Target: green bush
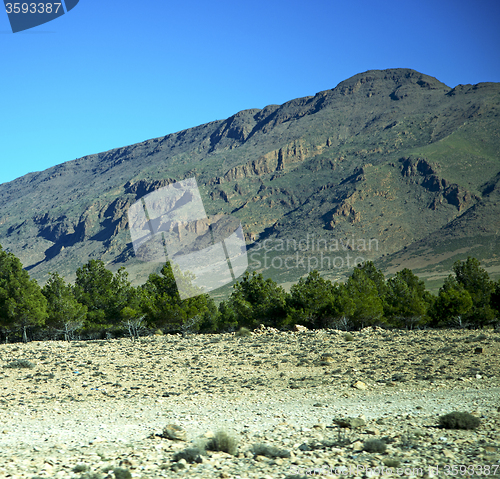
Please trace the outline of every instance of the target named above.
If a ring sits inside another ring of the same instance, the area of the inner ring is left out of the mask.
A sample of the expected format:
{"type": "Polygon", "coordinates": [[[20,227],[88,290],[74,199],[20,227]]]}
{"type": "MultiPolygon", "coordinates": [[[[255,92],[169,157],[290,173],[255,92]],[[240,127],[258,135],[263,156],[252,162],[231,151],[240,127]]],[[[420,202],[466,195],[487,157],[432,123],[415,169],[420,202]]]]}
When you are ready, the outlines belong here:
{"type": "Polygon", "coordinates": [[[35,364],[28,360],[22,359],[18,359],[13,361],[12,361],[5,365],[4,364],[4,368],[27,368],[31,369],[35,367],[35,364]]]}
{"type": "Polygon", "coordinates": [[[85,464],[81,463],[83,464],[78,464],[73,468],[73,472],[77,472],[75,473],[81,472],[85,472],[89,470],[89,466],[86,464],[85,464]]]}
{"type": "Polygon", "coordinates": [[[480,424],[480,420],[476,417],[466,412],[454,412],[444,415],[439,418],[439,425],[446,429],[463,429],[468,430],[477,428],[480,424]]]}
{"type": "Polygon", "coordinates": [[[271,458],[290,458],[290,452],[284,449],[281,449],[277,447],[264,444],[259,444],[253,445],[251,451],[256,457],[257,455],[264,456],[271,458]]]}
{"type": "Polygon", "coordinates": [[[194,463],[202,463],[201,455],[205,455],[205,451],[197,447],[190,447],[176,453],[173,457],[173,461],[176,462],[181,459],[185,459],[187,463],[193,464],[194,463]]]}
{"type": "Polygon", "coordinates": [[[364,451],[371,453],[384,453],[386,450],[386,445],[382,440],[376,439],[370,439],[364,442],[364,451]]]}
{"type": "Polygon", "coordinates": [[[80,479],[103,479],[104,476],[100,473],[96,472],[87,472],[80,476],[80,479]]]}
{"type": "Polygon", "coordinates": [[[237,454],[238,443],[237,439],[229,435],[223,431],[218,431],[213,438],[210,438],[207,442],[206,449],[212,451],[220,451],[228,453],[234,456],[237,454]]]}
{"type": "Polygon", "coordinates": [[[129,470],[122,468],[116,468],[112,471],[114,472],[115,479],[130,479],[133,477],[132,476],[129,470]]]}
{"type": "Polygon", "coordinates": [[[251,331],[248,328],[242,327],[237,331],[236,335],[240,337],[247,337],[252,336],[252,335],[251,331]]]}

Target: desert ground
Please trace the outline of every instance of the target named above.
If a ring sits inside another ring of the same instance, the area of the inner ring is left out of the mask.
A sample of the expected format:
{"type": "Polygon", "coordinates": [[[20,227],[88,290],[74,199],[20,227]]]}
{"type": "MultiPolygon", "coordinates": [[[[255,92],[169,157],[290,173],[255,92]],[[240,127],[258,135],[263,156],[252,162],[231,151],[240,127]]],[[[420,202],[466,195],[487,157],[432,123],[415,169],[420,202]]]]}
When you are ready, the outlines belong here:
{"type": "Polygon", "coordinates": [[[343,331],[331,330],[292,332],[260,330],[245,338],[235,334],[150,336],[133,341],[127,338],[97,341],[37,342],[0,345],[0,478],[154,478],[167,477],[257,479],[358,476],[411,477],[500,477],[500,331],[440,330],[394,331],[368,328],[346,337],[343,331]],[[452,411],[467,412],[480,419],[480,426],[472,430],[440,428],[439,417],[452,411]],[[206,450],[204,446],[216,435],[219,446],[230,442],[233,452],[206,450]],[[200,455],[177,454],[197,445],[200,455]],[[177,431],[179,439],[169,438],[169,432],[177,431]],[[221,430],[229,436],[224,443],[221,430]]]}

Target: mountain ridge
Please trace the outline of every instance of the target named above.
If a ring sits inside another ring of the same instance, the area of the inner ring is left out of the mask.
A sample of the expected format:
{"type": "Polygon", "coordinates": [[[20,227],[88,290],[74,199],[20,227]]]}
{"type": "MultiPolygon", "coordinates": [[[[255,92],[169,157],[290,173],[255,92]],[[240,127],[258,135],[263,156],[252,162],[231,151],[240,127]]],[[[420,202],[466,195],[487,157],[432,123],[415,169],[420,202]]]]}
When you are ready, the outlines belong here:
{"type": "MultiPolygon", "coordinates": [[[[149,267],[135,259],[128,231],[127,208],[139,198],[160,187],[192,176],[196,177],[208,215],[232,214],[241,219],[250,249],[265,239],[286,237],[298,239],[306,230],[320,237],[374,236],[385,246],[371,257],[390,271],[405,263],[404,257],[416,244],[450,224],[454,241],[468,228],[457,220],[469,211],[490,222],[480,231],[481,218],[472,222],[471,238],[497,235],[495,216],[499,203],[491,200],[498,190],[500,138],[499,129],[500,83],[448,86],[435,78],[410,69],[369,70],[342,81],[335,88],[277,105],[241,111],[224,120],[218,120],[165,136],[73,160],[0,185],[0,244],[17,255],[36,280],[44,282],[49,271],[57,271],[71,280],[76,269],[91,258],[101,258],[113,270],[126,265],[135,281],[143,281],[149,267]]],[[[284,283],[304,275],[298,271],[266,271],[284,283]]],[[[497,269],[498,248],[489,241],[490,257],[492,269],[497,269]]],[[[338,280],[347,271],[324,271],[338,280]]],[[[432,274],[445,274],[445,267],[438,262],[432,274]]]]}

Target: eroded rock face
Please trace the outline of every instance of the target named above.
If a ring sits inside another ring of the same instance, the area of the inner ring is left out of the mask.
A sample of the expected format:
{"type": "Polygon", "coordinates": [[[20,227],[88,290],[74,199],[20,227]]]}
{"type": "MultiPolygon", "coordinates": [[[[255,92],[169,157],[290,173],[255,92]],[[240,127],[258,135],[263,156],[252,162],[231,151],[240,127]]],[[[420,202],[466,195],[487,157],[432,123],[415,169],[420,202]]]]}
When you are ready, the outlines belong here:
{"type": "MultiPolygon", "coordinates": [[[[71,281],[75,271],[92,257],[101,259],[113,269],[133,264],[133,254],[126,213],[130,205],[148,193],[180,180],[195,177],[202,193],[207,214],[236,214],[241,220],[247,237],[295,237],[302,232],[328,237],[360,235],[382,239],[388,244],[379,255],[397,252],[435,234],[456,218],[476,208],[466,230],[473,236],[495,235],[494,218],[500,203],[494,199],[498,193],[498,171],[485,170],[481,146],[459,165],[464,172],[469,166],[476,173],[474,178],[450,179],[441,167],[426,156],[425,148],[455,132],[482,141],[489,149],[498,136],[498,122],[494,122],[499,84],[459,85],[452,90],[434,78],[409,69],[389,69],[362,73],[344,81],[332,89],[277,105],[241,111],[227,119],[212,122],[159,138],[70,161],[42,172],[31,173],[0,187],[0,244],[19,257],[32,276],[43,283],[49,271],[58,271],[71,281]],[[410,156],[415,149],[422,151],[416,159],[410,156]]],[[[458,236],[458,222],[445,233],[458,236]]],[[[149,273],[138,273],[136,284],[145,281],[149,273]]],[[[194,231],[203,225],[193,224],[194,231]]]]}
{"type": "Polygon", "coordinates": [[[480,199],[477,196],[471,193],[465,188],[450,182],[439,175],[439,166],[434,164],[423,158],[400,158],[402,176],[412,182],[419,184],[430,192],[437,193],[429,207],[435,211],[439,206],[445,202],[456,207],[459,212],[463,211],[480,199]]]}

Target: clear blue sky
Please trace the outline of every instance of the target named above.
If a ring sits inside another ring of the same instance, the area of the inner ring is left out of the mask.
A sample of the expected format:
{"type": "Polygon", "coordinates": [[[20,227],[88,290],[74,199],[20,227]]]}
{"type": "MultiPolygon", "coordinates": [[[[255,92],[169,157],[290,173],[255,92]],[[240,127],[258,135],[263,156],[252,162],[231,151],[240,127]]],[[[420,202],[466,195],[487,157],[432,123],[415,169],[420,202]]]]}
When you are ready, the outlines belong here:
{"type": "Polygon", "coordinates": [[[236,1],[100,0],[80,0],[79,4],[64,16],[28,31],[12,34],[6,13],[0,9],[0,128],[0,183],[76,158],[153,138],[218,119],[223,119],[243,109],[260,108],[335,87],[342,80],[366,70],[400,67],[412,68],[435,77],[450,86],[487,81],[500,81],[500,0],[410,1],[340,1],[332,0],[240,2],[236,1]]]}

